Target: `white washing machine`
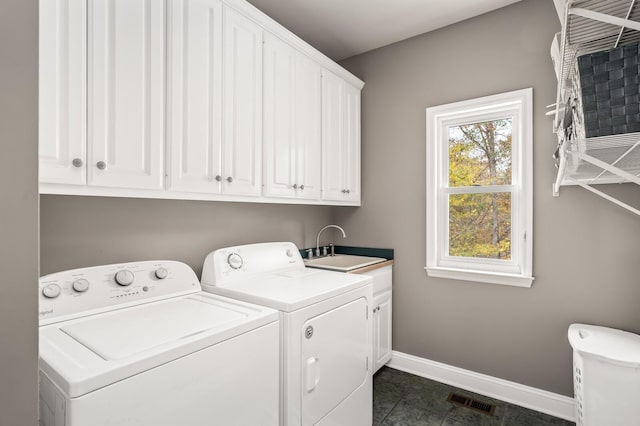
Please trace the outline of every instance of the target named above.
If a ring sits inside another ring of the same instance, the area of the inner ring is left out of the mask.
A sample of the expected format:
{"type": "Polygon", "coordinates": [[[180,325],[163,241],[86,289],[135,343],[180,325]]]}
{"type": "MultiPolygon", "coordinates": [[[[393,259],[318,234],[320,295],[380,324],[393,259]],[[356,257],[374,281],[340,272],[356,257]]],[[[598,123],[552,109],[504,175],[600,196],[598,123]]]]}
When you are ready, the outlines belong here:
{"type": "Polygon", "coordinates": [[[72,270],[44,276],[40,280],[40,426],[124,426],[279,425],[279,334],[278,311],[202,292],[196,275],[188,265],[173,261],[145,261],[72,270]]]}
{"type": "Polygon", "coordinates": [[[279,310],[282,342],[281,361],[282,423],[287,426],[308,425],[370,426],[372,422],[372,327],[370,311],[372,300],[371,281],[370,277],[306,268],[295,244],[287,242],[244,245],[216,250],[208,255],[204,264],[202,280],[203,290],[279,310]]]}

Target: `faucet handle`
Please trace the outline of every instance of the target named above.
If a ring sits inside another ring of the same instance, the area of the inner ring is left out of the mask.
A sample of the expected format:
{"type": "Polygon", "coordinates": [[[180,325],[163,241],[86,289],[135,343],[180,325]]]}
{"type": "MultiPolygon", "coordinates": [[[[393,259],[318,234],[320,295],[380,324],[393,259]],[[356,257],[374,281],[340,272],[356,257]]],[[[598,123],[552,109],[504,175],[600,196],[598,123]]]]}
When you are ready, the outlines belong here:
{"type": "Polygon", "coordinates": [[[327,256],[328,254],[328,248],[327,246],[323,246],[322,249],[322,254],[323,256],[327,256]]]}
{"type": "Polygon", "coordinates": [[[314,257],[313,250],[314,249],[307,249],[306,251],[307,255],[307,259],[312,259],[314,257]]]}

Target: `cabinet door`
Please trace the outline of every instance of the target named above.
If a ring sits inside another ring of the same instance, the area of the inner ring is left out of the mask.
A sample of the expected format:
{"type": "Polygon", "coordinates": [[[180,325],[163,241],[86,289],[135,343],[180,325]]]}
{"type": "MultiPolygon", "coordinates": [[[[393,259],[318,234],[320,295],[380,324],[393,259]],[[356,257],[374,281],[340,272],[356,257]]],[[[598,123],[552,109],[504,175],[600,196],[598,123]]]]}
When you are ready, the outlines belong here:
{"type": "Polygon", "coordinates": [[[265,78],[264,101],[265,194],[270,196],[320,199],[321,165],[321,69],[319,65],[274,36],[266,35],[264,49],[265,78]]]}
{"type": "Polygon", "coordinates": [[[343,80],[323,68],[322,73],[322,200],[343,200],[345,195],[344,174],[344,152],[345,84],[343,80]]]}
{"type": "Polygon", "coordinates": [[[221,154],[222,134],[222,3],[218,0],[174,0],[170,3],[169,30],[168,123],[168,165],[169,169],[167,183],[169,189],[188,192],[207,193],[220,193],[222,174],[221,154]]]}
{"type": "Polygon", "coordinates": [[[88,165],[88,183],[92,185],[128,188],[161,189],[163,180],[164,116],[164,61],[165,41],[163,0],[91,0],[89,4],[88,73],[89,98],[88,103],[89,124],[88,165]]]}
{"type": "Polygon", "coordinates": [[[261,161],[262,125],[262,29],[252,21],[225,6],[224,11],[223,59],[224,67],[224,102],[223,183],[225,193],[244,195],[261,195],[261,161]]]}
{"type": "Polygon", "coordinates": [[[374,372],[379,369],[391,359],[392,351],[392,295],[390,291],[374,297],[373,335],[373,339],[374,345],[373,350],[374,364],[374,372]]]}
{"type": "Polygon", "coordinates": [[[39,2],[39,175],[41,183],[76,184],[85,184],[86,178],[86,0],[49,0],[39,2]]]}
{"type": "Polygon", "coordinates": [[[361,128],[360,105],[361,105],[360,94],[360,90],[350,85],[345,83],[345,106],[344,129],[345,134],[344,138],[344,183],[346,195],[345,200],[352,201],[360,201],[360,166],[361,162],[360,153],[361,135],[360,137],[361,128]]]}
{"type": "Polygon", "coordinates": [[[264,139],[265,196],[293,197],[297,194],[293,186],[296,178],[295,171],[295,127],[294,123],[295,105],[295,77],[296,55],[295,50],[274,36],[265,33],[264,54],[264,139]]]}
{"type": "Polygon", "coordinates": [[[298,53],[295,58],[295,102],[294,111],[296,159],[296,177],[295,182],[298,186],[297,198],[314,199],[320,200],[321,195],[321,166],[322,162],[321,117],[321,67],[316,63],[307,57],[298,53]]]}

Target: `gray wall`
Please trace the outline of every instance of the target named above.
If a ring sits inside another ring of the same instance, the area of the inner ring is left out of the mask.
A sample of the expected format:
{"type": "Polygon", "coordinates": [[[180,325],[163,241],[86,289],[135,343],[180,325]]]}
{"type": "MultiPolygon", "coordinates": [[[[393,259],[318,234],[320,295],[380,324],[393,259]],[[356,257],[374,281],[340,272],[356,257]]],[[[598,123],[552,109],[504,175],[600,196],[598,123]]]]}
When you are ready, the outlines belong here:
{"type": "MultiPolygon", "coordinates": [[[[550,40],[560,26],[552,1],[526,0],[494,12],[346,60],[342,64],[366,82],[362,98],[363,136],[363,203],[361,208],[337,208],[336,222],[346,228],[350,245],[387,246],[395,248],[393,345],[395,350],[571,396],[571,350],[566,338],[567,326],[573,322],[592,323],[640,332],[640,218],[579,188],[563,188],[559,198],[552,198],[551,185],[556,173],[551,158],[555,145],[550,119],[544,116],[545,106],[554,102],[556,83],[549,55],[550,40]],[[527,87],[534,88],[534,285],[529,289],[432,278],[425,275],[425,107],[518,89],[527,87]]],[[[640,199],[637,186],[624,185],[609,189],[637,203],[640,199]]]]}
{"type": "Polygon", "coordinates": [[[0,271],[2,271],[0,305],[0,425],[20,426],[37,424],[37,317],[38,239],[37,138],[37,67],[38,61],[37,0],[2,0],[0,4],[0,141],[2,149],[0,160],[0,271]]]}
{"type": "Polygon", "coordinates": [[[247,243],[273,241],[291,241],[302,247],[315,245],[315,236],[321,227],[332,221],[332,207],[186,201],[42,195],[41,200],[41,273],[45,274],[71,268],[128,261],[155,259],[179,260],[189,264],[200,275],[205,255],[214,249],[227,246],[247,243]]]}

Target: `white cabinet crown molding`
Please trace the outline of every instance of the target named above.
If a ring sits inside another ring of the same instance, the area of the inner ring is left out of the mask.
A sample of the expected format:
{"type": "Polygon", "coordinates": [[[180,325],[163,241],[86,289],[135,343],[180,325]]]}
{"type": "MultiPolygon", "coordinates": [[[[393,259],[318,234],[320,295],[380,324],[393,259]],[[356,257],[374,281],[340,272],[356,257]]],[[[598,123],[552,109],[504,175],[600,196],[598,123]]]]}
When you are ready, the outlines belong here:
{"type": "Polygon", "coordinates": [[[359,90],[363,88],[365,83],[357,77],[339,65],[334,61],[316,49],[254,6],[244,0],[223,0],[224,3],[240,12],[260,25],[267,31],[286,41],[292,46],[309,57],[359,90]]]}

